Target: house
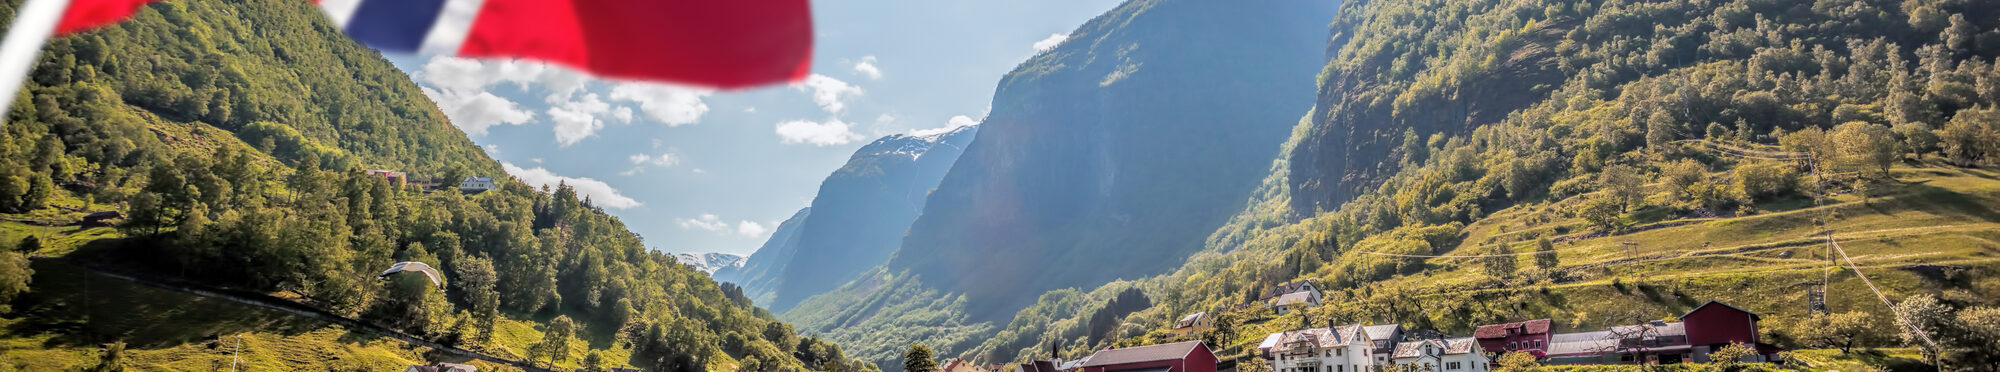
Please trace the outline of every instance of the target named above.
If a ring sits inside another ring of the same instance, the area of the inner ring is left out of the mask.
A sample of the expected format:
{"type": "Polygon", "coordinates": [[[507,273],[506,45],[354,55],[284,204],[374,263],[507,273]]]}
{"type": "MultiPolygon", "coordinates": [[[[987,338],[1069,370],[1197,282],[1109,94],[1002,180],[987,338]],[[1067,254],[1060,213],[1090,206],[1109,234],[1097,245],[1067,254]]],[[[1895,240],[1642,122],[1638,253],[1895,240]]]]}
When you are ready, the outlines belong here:
{"type": "Polygon", "coordinates": [[[1498,355],[1518,351],[1528,352],[1538,357],[1545,356],[1550,339],[1550,331],[1551,319],[1539,319],[1529,321],[1478,326],[1474,331],[1474,338],[1478,340],[1481,347],[1491,353],[1489,357],[1497,359],[1498,355]]]}
{"type": "Polygon", "coordinates": [[[1065,370],[1058,368],[1058,361],[1054,360],[1038,360],[1019,364],[1019,372],[1061,372],[1065,370]]]}
{"type": "Polygon", "coordinates": [[[1176,322],[1173,332],[1176,336],[1185,336],[1193,334],[1206,332],[1213,328],[1212,319],[1204,312],[1196,312],[1182,317],[1176,322]]]}
{"type": "Polygon", "coordinates": [[[1748,362],[1772,362],[1779,361],[1778,353],[1783,349],[1762,342],[1758,325],[1761,318],[1753,312],[1721,302],[1711,300],[1682,315],[1680,319],[1685,325],[1685,339],[1690,348],[1691,359],[1696,362],[1710,362],[1708,355],[1732,343],[1742,344],[1754,348],[1756,353],[1748,362]]]}
{"type": "Polygon", "coordinates": [[[1187,341],[1183,342],[1116,349],[1101,350],[1091,356],[1088,361],[1080,366],[1081,372],[1216,372],[1217,358],[1205,345],[1202,341],[1187,341]]]}
{"type": "Polygon", "coordinates": [[[403,172],[390,170],[366,170],[368,175],[382,177],[390,181],[393,186],[401,187],[407,183],[408,179],[407,175],[403,172]]]}
{"type": "Polygon", "coordinates": [[[1489,370],[1490,360],[1474,338],[1464,338],[1446,339],[1428,338],[1415,341],[1399,343],[1392,357],[1392,369],[1400,370],[1406,365],[1417,371],[1436,372],[1476,372],[1489,370]]]}
{"type": "Polygon", "coordinates": [[[494,182],[493,178],[482,176],[466,177],[459,185],[460,191],[471,193],[475,193],[498,189],[498,184],[494,182]]]}
{"type": "Polygon", "coordinates": [[[1270,289],[1260,299],[1266,306],[1274,308],[1280,314],[1285,313],[1291,305],[1300,304],[1309,307],[1315,307],[1320,305],[1323,297],[1321,292],[1310,280],[1300,280],[1291,282],[1282,283],[1270,289]]]}
{"type": "Polygon", "coordinates": [[[406,368],[403,372],[476,372],[477,368],[470,365],[447,363],[438,362],[427,365],[413,365],[406,368]]]}
{"type": "Polygon", "coordinates": [[[1364,327],[1364,331],[1371,341],[1372,366],[1387,366],[1395,349],[1395,345],[1403,336],[1401,327],[1397,324],[1387,324],[1385,325],[1375,325],[1364,327]]]}
{"type": "Polygon", "coordinates": [[[1781,349],[1761,342],[1757,324],[1759,317],[1752,312],[1717,301],[1710,301],[1681,316],[1681,322],[1654,321],[1636,325],[1615,326],[1605,331],[1559,334],[1553,335],[1545,356],[1548,364],[1676,364],[1686,362],[1710,363],[1709,354],[1731,344],[1741,344],[1753,347],[1757,353],[1743,360],[1750,362],[1776,362],[1781,349]]]}
{"type": "Polygon", "coordinates": [[[123,218],[121,213],[117,211],[97,211],[85,215],[79,223],[83,227],[109,227],[114,224],[109,221],[123,218]]]}
{"type": "Polygon", "coordinates": [[[1373,357],[1374,343],[1362,325],[1350,325],[1281,332],[1268,337],[1264,343],[1260,343],[1259,350],[1271,361],[1271,372],[1356,372],[1368,370],[1375,365],[1373,357]]]}

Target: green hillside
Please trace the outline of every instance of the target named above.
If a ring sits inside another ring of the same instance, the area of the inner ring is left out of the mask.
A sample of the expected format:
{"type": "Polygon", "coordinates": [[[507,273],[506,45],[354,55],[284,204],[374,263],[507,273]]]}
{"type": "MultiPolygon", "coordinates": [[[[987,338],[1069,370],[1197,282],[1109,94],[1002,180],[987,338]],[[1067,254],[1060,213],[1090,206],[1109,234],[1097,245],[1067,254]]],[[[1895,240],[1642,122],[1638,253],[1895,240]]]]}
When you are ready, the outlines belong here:
{"type": "MultiPolygon", "coordinates": [[[[1860,312],[1867,320],[1859,346],[1921,345],[1901,339],[1891,312],[1854,273],[1828,260],[1826,230],[1891,300],[1908,305],[1937,339],[1946,365],[1992,365],[1999,284],[1994,163],[2000,96],[2000,21],[1994,8],[1966,1],[1569,1],[1509,2],[1388,0],[1346,3],[1334,23],[1336,56],[1321,75],[1319,104],[1295,131],[1256,197],[1176,273],[1117,285],[1142,287],[1156,305],[1121,317],[1117,344],[1166,342],[1170,320],[1190,311],[1217,311],[1243,322],[1233,334],[1209,335],[1233,354],[1270,332],[1302,322],[1393,322],[1465,335],[1476,324],[1548,317],[1566,332],[1671,316],[1713,298],[1763,313],[1766,332],[1790,348],[1826,347],[1806,313],[1809,284],[1828,279],[1828,305],[1835,313],[1860,312]],[[1333,289],[1326,306],[1275,320],[1255,306],[1233,312],[1270,285],[1298,279],[1314,279],[1333,289]]],[[[1017,360],[1058,341],[1073,359],[1096,347],[1080,325],[1110,298],[1099,288],[1072,311],[1025,310],[1010,324],[965,358],[1017,360]]],[[[1866,358],[1817,358],[1835,364],[1866,358]]]]}
{"type": "MultiPolygon", "coordinates": [[[[129,368],[203,369],[213,361],[212,339],[241,334],[262,346],[261,368],[317,370],[401,368],[424,353],[365,334],[272,316],[269,323],[213,324],[188,312],[226,311],[200,299],[128,289],[133,298],[74,298],[73,273],[30,272],[25,256],[51,257],[169,279],[268,294],[440,342],[503,357],[567,368],[633,366],[654,370],[864,370],[872,367],[843,357],[837,345],[797,334],[732,288],[725,288],[664,254],[647,250],[638,236],[567,187],[538,190],[508,179],[499,190],[471,194],[393,183],[362,169],[402,169],[415,178],[457,179],[469,175],[505,176],[496,164],[445,119],[406,76],[376,53],[341,36],[310,1],[166,1],[149,5],[125,23],[52,41],[0,133],[0,248],[0,303],[15,300],[0,315],[0,340],[9,345],[1,368],[68,368],[103,344],[126,341],[129,368]],[[422,261],[446,276],[443,292],[411,274],[380,281],[374,275],[398,261],[422,261]],[[45,317],[73,302],[115,317],[77,321],[45,317]],[[124,213],[116,228],[74,226],[83,215],[101,209],[124,213]],[[45,360],[12,359],[15,353],[51,356],[45,360]]],[[[16,2],[6,2],[0,15],[10,15],[16,2]]]]}

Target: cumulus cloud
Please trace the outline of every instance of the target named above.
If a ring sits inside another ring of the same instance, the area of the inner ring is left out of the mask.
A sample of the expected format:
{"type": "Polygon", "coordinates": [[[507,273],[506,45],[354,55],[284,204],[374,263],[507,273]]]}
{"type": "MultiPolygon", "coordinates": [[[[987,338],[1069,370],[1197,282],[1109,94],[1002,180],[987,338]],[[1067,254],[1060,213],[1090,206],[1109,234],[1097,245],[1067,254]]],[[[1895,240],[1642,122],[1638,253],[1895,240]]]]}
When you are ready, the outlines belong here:
{"type": "MultiPolygon", "coordinates": [[[[714,92],[710,90],[651,83],[625,83],[614,86],[609,97],[614,100],[636,102],[647,117],[671,126],[676,126],[696,123],[709,109],[702,99],[714,92]]],[[[629,110],[625,115],[630,116],[629,110]]]]}
{"type": "Polygon", "coordinates": [[[431,58],[417,74],[416,80],[422,81],[444,90],[452,90],[464,92],[477,91],[502,83],[513,83],[525,90],[529,83],[537,81],[548,69],[543,64],[510,60],[486,60],[439,56],[431,58]]]}
{"type": "Polygon", "coordinates": [[[729,224],[716,215],[712,214],[702,214],[697,217],[692,219],[678,219],[679,226],[685,229],[694,229],[712,231],[722,231],[729,228],[729,224]]]}
{"type": "Polygon", "coordinates": [[[876,64],[877,58],[873,54],[862,58],[851,67],[855,72],[872,80],[882,78],[883,74],[876,64]]]}
{"type": "Polygon", "coordinates": [[[595,205],[613,209],[626,209],[643,205],[638,201],[624,195],[617,189],[604,182],[590,178],[567,177],[556,174],[541,167],[523,168],[503,161],[503,169],[509,174],[534,187],[554,187],[558,184],[565,184],[575,189],[578,194],[589,197],[595,205]]]}
{"type": "Polygon", "coordinates": [[[770,231],[760,223],[746,220],[741,220],[733,226],[715,214],[702,214],[694,218],[686,218],[678,219],[677,224],[684,229],[708,231],[727,234],[734,234],[742,236],[755,238],[763,236],[770,231]]]}
{"type": "Polygon", "coordinates": [[[1033,47],[1036,53],[1040,53],[1052,49],[1068,39],[1069,35],[1067,34],[1057,33],[1049,36],[1049,37],[1034,43],[1033,47]]]}
{"type": "Polygon", "coordinates": [[[837,118],[831,118],[823,122],[818,122],[803,120],[794,120],[778,123],[775,128],[775,132],[781,137],[781,144],[812,144],[818,146],[841,145],[864,139],[861,135],[852,131],[852,125],[837,118]]]}
{"type": "Polygon", "coordinates": [[[483,136],[490,127],[501,125],[521,125],[533,120],[534,116],[532,112],[520,109],[516,103],[484,91],[439,90],[428,88],[420,88],[421,92],[430,98],[450,120],[452,124],[471,136],[483,136]]]}
{"type": "Polygon", "coordinates": [[[925,137],[946,133],[961,128],[978,124],[978,121],[966,115],[956,115],[949,119],[946,126],[938,128],[919,129],[911,131],[910,135],[914,136],[925,137]]]}
{"type": "Polygon", "coordinates": [[[655,155],[641,153],[631,155],[627,158],[633,166],[619,174],[626,176],[634,175],[642,172],[649,167],[668,167],[679,163],[680,158],[672,153],[666,153],[655,155]]]}
{"type": "Polygon", "coordinates": [[[846,100],[863,94],[862,90],[858,87],[834,78],[819,74],[811,74],[801,83],[793,85],[796,90],[811,91],[813,100],[824,110],[830,113],[839,113],[844,109],[846,100]]]}
{"type": "Polygon", "coordinates": [[[593,135],[604,126],[602,121],[596,116],[611,111],[611,105],[602,101],[594,92],[582,95],[582,99],[563,102],[550,107],[546,112],[555,123],[554,129],[555,139],[560,147],[567,147],[593,135]]]}
{"type": "Polygon", "coordinates": [[[490,155],[496,155],[500,153],[499,145],[495,144],[489,144],[482,146],[486,152],[490,155]]]}

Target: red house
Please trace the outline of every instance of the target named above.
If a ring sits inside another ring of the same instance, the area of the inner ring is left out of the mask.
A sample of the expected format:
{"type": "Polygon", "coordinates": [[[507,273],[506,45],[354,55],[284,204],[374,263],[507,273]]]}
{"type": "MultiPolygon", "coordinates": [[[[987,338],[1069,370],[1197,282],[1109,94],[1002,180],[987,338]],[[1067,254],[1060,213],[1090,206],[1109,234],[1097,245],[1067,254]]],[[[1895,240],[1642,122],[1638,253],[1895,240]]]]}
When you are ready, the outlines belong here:
{"type": "Polygon", "coordinates": [[[1183,342],[1116,349],[1101,350],[1090,357],[1086,363],[1081,366],[1081,372],[1216,372],[1217,357],[1200,341],[1183,342]]]}
{"type": "Polygon", "coordinates": [[[1490,354],[1501,354],[1517,351],[1526,351],[1538,357],[1546,355],[1551,336],[1550,329],[1551,322],[1548,318],[1521,322],[1478,326],[1473,333],[1482,348],[1490,354]]]}
{"type": "Polygon", "coordinates": [[[1732,343],[1739,343],[1755,348],[1758,354],[1756,362],[1776,361],[1779,348],[1762,342],[1758,326],[1759,316],[1753,312],[1728,304],[1711,300],[1681,316],[1681,320],[1685,323],[1687,342],[1693,348],[1695,362],[1709,362],[1708,354],[1721,349],[1732,343]]]}

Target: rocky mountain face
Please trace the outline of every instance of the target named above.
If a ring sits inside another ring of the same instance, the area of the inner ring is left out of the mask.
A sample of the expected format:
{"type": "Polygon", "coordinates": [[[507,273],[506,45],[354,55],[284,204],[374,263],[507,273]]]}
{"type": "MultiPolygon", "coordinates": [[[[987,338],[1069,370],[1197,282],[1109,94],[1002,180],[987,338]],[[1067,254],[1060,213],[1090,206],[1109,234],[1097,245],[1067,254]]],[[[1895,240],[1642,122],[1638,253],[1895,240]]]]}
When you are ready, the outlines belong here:
{"type": "Polygon", "coordinates": [[[1293,1],[1250,4],[1196,1],[1131,1],[1083,25],[1058,47],[1031,59],[1002,79],[983,131],[940,184],[890,264],[890,271],[909,270],[936,288],[965,294],[975,319],[1002,320],[1049,289],[1095,285],[1123,277],[1136,277],[1172,268],[1201,247],[1203,238],[1243,205],[1299,116],[1310,109],[1314,75],[1322,64],[1334,1],[1293,1]]]}
{"type": "Polygon", "coordinates": [[[733,281],[744,287],[747,296],[780,312],[811,296],[823,293],[855,278],[862,271],[885,262],[898,246],[911,221],[921,212],[927,196],[979,131],[978,125],[945,130],[885,136],[857,150],[845,165],[827,177],[809,208],[781,225],[778,232],[752,257],[752,265],[741,271],[718,276],[718,280],[733,281]]]}

